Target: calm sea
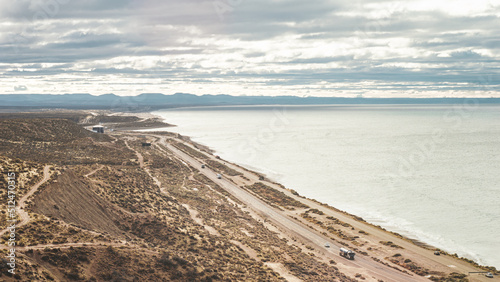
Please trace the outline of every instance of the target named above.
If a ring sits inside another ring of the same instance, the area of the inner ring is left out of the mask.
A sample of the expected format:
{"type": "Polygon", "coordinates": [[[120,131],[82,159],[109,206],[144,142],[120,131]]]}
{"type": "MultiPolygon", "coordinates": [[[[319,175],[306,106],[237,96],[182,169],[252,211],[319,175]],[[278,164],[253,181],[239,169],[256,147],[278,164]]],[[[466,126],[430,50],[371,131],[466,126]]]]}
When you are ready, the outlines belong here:
{"type": "Polygon", "coordinates": [[[362,217],[373,223],[487,265],[500,266],[500,106],[478,106],[471,99],[459,105],[365,105],[221,107],[186,108],[153,112],[179,127],[166,129],[192,137],[194,141],[210,146],[223,158],[262,173],[307,197],[313,198],[362,217]]]}

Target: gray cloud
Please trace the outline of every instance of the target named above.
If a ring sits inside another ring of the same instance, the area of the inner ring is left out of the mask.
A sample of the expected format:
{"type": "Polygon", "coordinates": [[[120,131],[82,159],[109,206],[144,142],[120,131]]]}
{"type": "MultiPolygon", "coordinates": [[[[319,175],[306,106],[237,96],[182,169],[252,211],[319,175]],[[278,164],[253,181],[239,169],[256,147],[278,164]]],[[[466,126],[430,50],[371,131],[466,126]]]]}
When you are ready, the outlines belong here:
{"type": "Polygon", "coordinates": [[[14,86],[14,91],[25,91],[29,89],[24,85],[20,85],[18,86],[14,86]]]}
{"type": "MultiPolygon", "coordinates": [[[[0,79],[12,77],[30,79],[48,84],[73,81],[101,81],[113,87],[104,92],[128,88],[118,86],[122,83],[148,83],[140,79],[158,79],[156,87],[175,82],[222,85],[238,83],[251,89],[253,85],[285,86],[316,89],[346,89],[346,82],[354,89],[400,89],[415,87],[422,92],[442,89],[465,92],[479,89],[481,83],[489,89],[498,89],[499,83],[499,7],[491,6],[481,12],[455,13],[433,7],[417,10],[398,1],[316,1],[312,3],[299,0],[265,1],[188,0],[184,1],[135,0],[91,1],[57,0],[37,1],[20,0],[0,5],[0,16],[3,22],[9,23],[8,29],[0,24],[0,79]],[[226,10],[218,11],[214,3],[221,3],[226,10]]],[[[23,91],[16,85],[11,85],[10,90],[23,91]]]]}

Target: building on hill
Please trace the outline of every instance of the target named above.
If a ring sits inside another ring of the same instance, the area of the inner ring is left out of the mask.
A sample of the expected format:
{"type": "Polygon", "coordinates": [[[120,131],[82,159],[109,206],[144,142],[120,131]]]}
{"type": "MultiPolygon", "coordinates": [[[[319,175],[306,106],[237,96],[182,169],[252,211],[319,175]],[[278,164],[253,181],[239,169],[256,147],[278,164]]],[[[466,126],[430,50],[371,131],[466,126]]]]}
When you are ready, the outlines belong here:
{"type": "Polygon", "coordinates": [[[104,126],[100,125],[97,125],[92,127],[92,131],[98,133],[104,133],[104,126]]]}

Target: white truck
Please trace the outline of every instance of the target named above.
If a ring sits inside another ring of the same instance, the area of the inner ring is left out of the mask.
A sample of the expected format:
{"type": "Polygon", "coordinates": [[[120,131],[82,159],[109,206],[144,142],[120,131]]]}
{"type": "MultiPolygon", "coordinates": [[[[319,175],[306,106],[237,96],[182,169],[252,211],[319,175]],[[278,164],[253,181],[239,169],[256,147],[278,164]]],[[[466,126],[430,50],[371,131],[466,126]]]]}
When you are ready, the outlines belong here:
{"type": "Polygon", "coordinates": [[[342,256],[350,260],[354,260],[355,253],[352,251],[344,248],[340,248],[340,256],[342,256]]]}

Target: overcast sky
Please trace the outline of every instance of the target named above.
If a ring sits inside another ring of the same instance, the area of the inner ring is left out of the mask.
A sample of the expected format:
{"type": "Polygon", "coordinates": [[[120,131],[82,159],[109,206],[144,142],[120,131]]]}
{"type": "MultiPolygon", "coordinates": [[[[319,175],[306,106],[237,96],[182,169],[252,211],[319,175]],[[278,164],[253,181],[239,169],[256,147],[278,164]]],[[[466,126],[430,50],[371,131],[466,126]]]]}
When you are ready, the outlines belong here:
{"type": "Polygon", "coordinates": [[[132,95],[143,93],[173,93],[255,95],[402,97],[500,97],[500,0],[448,0],[368,1],[346,0],[325,1],[287,0],[145,0],[0,0],[0,93],[78,93],[132,95]]]}

